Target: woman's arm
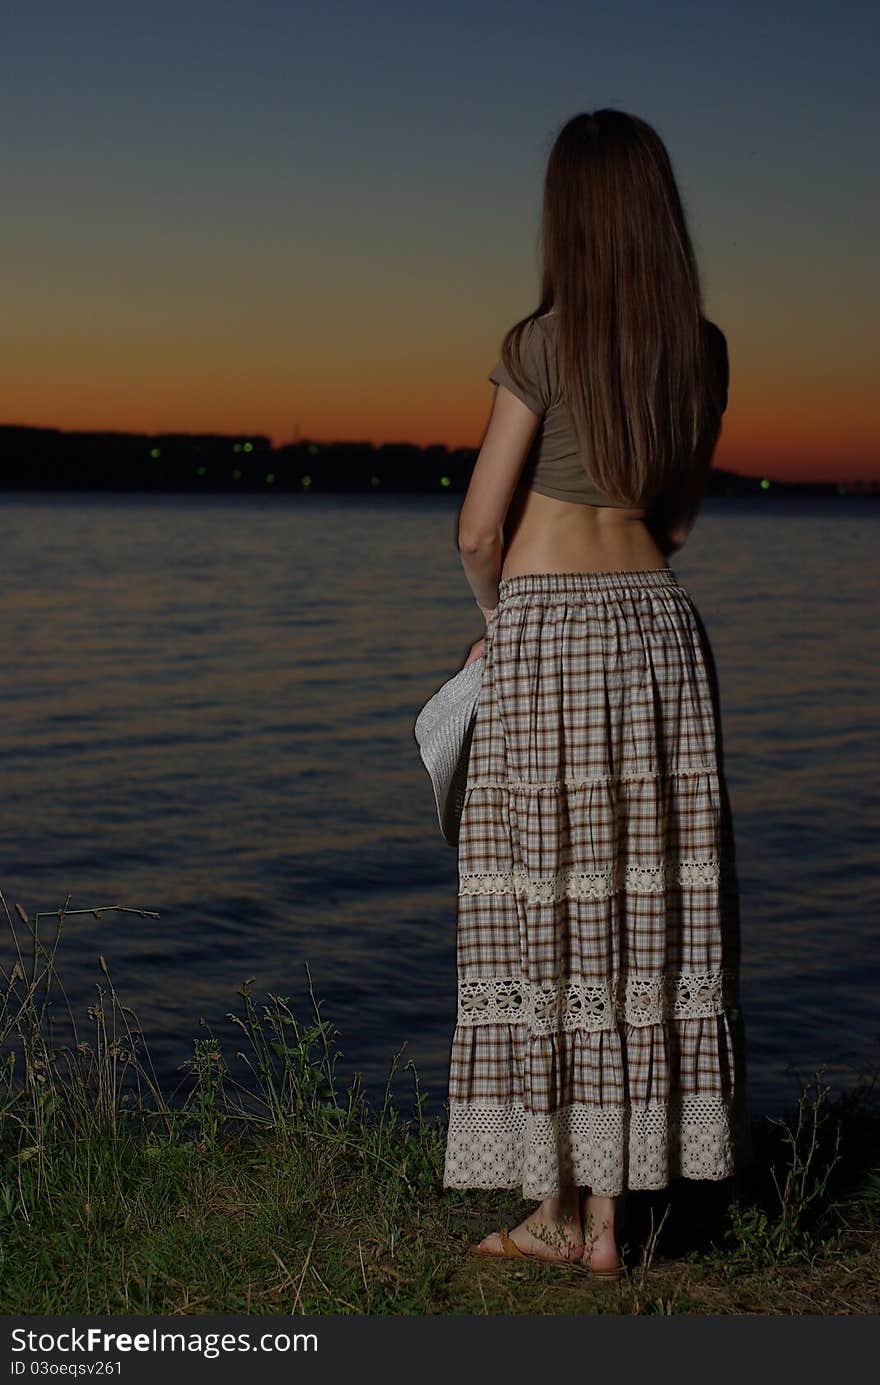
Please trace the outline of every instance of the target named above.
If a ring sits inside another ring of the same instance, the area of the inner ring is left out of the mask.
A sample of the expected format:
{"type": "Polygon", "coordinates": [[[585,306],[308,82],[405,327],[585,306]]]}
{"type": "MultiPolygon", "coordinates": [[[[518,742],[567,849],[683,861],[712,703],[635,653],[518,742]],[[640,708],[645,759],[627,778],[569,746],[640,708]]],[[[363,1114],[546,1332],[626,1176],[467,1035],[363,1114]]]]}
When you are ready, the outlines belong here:
{"type": "Polygon", "coordinates": [[[537,414],[503,385],[497,385],[489,422],[459,515],[457,543],[464,571],[478,604],[485,614],[494,609],[498,600],[498,583],[503,563],[503,533],[505,520],[526,458],[540,421],[537,414]]]}

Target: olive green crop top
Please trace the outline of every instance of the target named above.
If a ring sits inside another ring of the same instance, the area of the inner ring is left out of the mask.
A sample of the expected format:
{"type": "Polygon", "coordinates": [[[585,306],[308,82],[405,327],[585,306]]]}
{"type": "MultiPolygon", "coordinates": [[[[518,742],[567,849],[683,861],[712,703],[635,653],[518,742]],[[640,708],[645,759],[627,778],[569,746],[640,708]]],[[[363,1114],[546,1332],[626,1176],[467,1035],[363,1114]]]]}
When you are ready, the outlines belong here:
{"type": "MultiPolygon", "coordinates": [[[[521,344],[522,362],[527,381],[525,389],[512,377],[500,359],[487,378],[506,387],[543,420],[538,431],[524,468],[524,478],[529,489],[550,497],[575,503],[619,508],[628,507],[626,502],[612,500],[595,487],[581,458],[570,413],[559,396],[556,364],[555,335],[556,312],[552,311],[529,322],[522,335],[521,344]]],[[[709,323],[711,345],[720,355],[724,385],[724,405],[726,409],[727,375],[726,344],[720,329],[709,323]]]]}

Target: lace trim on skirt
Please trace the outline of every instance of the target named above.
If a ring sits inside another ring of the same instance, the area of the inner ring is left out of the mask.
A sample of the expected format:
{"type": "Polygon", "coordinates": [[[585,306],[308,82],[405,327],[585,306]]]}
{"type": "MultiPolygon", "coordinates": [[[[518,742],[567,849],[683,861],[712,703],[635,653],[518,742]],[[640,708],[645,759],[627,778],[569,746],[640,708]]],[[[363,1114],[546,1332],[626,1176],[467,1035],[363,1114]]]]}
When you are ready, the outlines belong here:
{"type": "Polygon", "coordinates": [[[522,1187],[523,1197],[540,1198],[557,1195],[562,1185],[590,1187],[597,1196],[617,1196],[625,1189],[661,1189],[674,1177],[719,1180],[735,1172],[735,1139],[728,1102],[721,1098],[695,1095],[650,1105],[602,1107],[574,1102],[548,1114],[526,1110],[520,1101],[500,1104],[487,1101],[451,1102],[443,1181],[443,1187],[489,1189],[522,1187]]]}
{"type": "Polygon", "coordinates": [[[628,976],[622,986],[617,978],[606,984],[592,984],[576,978],[557,984],[531,982],[521,977],[483,977],[458,982],[458,1024],[466,1026],[497,1024],[523,1024],[534,1035],[581,1029],[598,1030],[612,1029],[622,1022],[634,1026],[650,1026],[668,1021],[708,1017],[722,1013],[729,1006],[725,988],[733,989],[734,977],[730,970],[662,976],[628,976]]]}

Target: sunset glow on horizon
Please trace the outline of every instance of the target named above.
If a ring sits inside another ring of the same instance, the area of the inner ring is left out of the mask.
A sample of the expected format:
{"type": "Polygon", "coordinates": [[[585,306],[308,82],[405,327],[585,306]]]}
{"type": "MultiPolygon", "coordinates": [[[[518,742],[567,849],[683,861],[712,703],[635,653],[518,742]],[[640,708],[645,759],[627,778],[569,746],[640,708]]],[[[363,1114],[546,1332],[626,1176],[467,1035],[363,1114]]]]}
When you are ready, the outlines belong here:
{"type": "Polygon", "coordinates": [[[830,12],[806,9],[797,22],[748,2],[738,8],[624,5],[450,6],[422,14],[400,5],[302,12],[283,4],[155,6],[123,12],[102,0],[83,14],[53,2],[4,20],[2,111],[7,137],[6,213],[0,234],[7,272],[0,392],[0,423],[70,430],[266,434],[275,446],[298,439],[479,447],[494,393],[488,378],[507,327],[538,305],[540,186],[553,133],[575,111],[609,105],[643,116],[665,140],[678,179],[701,273],[706,314],[725,331],[730,359],[730,398],[714,465],[746,475],[809,481],[880,481],[875,334],[877,295],[873,225],[876,221],[871,12],[851,8],[845,26],[830,12]]]}

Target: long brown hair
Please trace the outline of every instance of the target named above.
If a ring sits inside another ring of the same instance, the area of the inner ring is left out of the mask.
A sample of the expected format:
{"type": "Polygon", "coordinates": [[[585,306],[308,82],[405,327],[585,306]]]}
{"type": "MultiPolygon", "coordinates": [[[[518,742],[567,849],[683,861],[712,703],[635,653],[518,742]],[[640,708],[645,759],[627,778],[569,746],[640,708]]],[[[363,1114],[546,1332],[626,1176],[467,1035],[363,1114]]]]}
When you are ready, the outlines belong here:
{"type": "Polygon", "coordinates": [[[541,230],[542,286],[539,307],[511,327],[502,341],[501,355],[510,372],[522,381],[520,342],[529,322],[554,309],[559,389],[568,404],[581,453],[590,459],[589,473],[601,491],[622,504],[646,505],[660,493],[690,480],[694,467],[708,466],[719,431],[725,393],[708,324],[703,316],[700,276],[667,149],[650,124],[630,114],[605,108],[569,118],[554,138],[545,173],[541,230]]]}

